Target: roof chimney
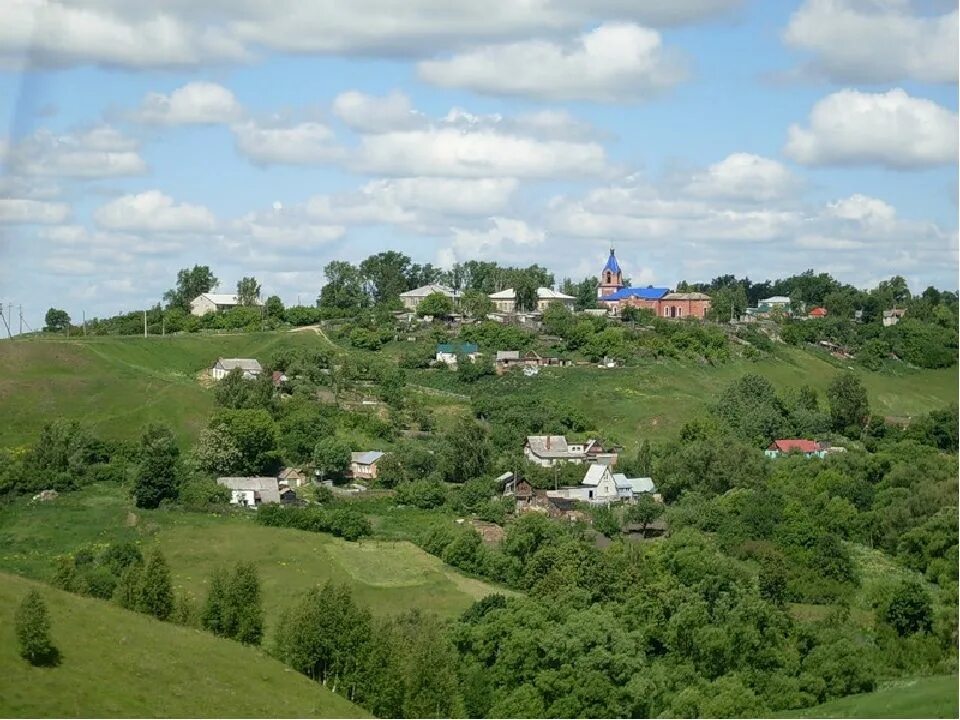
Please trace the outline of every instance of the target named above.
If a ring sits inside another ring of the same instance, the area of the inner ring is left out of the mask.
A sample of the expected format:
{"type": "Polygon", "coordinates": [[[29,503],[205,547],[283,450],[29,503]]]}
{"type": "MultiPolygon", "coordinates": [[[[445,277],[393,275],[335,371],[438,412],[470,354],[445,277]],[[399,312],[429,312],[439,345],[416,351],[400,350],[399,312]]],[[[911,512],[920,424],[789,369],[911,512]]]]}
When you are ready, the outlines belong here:
{"type": "Polygon", "coordinates": [[[548,434],[546,438],[546,449],[550,450],[551,446],[551,436],[548,434]]]}

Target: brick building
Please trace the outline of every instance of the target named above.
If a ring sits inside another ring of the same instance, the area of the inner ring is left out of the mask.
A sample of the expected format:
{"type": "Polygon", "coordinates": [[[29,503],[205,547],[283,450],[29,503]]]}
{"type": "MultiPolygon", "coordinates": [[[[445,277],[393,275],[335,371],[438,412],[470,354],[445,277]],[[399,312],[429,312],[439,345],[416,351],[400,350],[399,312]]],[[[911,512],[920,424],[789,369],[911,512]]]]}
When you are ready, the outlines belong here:
{"type": "Polygon", "coordinates": [[[649,310],[659,317],[680,319],[685,318],[704,319],[711,306],[711,296],[697,292],[673,292],[664,287],[627,287],[623,284],[622,273],[612,248],[609,258],[600,275],[600,282],[598,286],[598,302],[616,314],[629,307],[649,310]]]}

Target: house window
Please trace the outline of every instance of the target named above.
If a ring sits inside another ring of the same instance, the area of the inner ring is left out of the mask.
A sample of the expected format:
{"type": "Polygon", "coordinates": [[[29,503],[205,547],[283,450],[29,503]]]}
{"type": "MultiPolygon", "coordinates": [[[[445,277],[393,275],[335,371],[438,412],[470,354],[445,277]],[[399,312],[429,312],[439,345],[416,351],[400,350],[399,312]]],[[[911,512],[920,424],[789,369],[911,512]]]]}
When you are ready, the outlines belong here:
{"type": "Polygon", "coordinates": [[[666,307],[665,307],[663,311],[663,316],[665,317],[669,317],[670,315],[670,308],[666,307]]]}
{"type": "Polygon", "coordinates": [[[677,307],[677,317],[682,317],[682,308],[677,307]]]}
{"type": "Polygon", "coordinates": [[[589,491],[588,492],[588,497],[589,499],[593,499],[594,494],[592,489],[589,491]]]}

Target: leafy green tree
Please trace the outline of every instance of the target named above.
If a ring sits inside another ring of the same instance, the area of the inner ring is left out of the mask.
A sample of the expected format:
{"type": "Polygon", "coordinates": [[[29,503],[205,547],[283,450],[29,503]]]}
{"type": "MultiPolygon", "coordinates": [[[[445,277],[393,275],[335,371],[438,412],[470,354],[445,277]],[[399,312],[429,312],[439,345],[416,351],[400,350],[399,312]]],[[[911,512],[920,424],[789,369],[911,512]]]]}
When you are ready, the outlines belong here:
{"type": "Polygon", "coordinates": [[[626,509],[625,520],[629,523],[633,523],[641,525],[643,534],[645,533],[648,525],[653,522],[663,514],[664,510],[663,504],[656,501],[650,495],[643,493],[636,499],[635,503],[626,509]]]}
{"type": "Polygon", "coordinates": [[[543,313],[543,322],[545,330],[550,334],[562,337],[566,336],[573,321],[573,315],[563,303],[555,302],[547,305],[543,313]]]}
{"type": "Polygon", "coordinates": [[[247,306],[251,306],[256,305],[259,300],[261,292],[261,287],[254,277],[245,277],[237,282],[237,295],[240,305],[247,306]]]}
{"type": "Polygon", "coordinates": [[[242,475],[268,475],[277,471],[280,465],[279,442],[276,424],[269,413],[262,409],[246,409],[242,410],[223,410],[214,415],[209,425],[210,429],[218,431],[230,439],[240,453],[242,459],[234,471],[242,475]]]}
{"type": "Polygon", "coordinates": [[[446,501],[447,493],[443,483],[437,479],[427,478],[401,482],[396,487],[396,494],[397,502],[403,505],[409,505],[423,509],[439,507],[446,501]]]}
{"type": "Polygon", "coordinates": [[[749,372],[732,383],[722,392],[714,411],[737,436],[746,441],[764,446],[778,437],[782,437],[787,424],[786,411],[773,386],[765,377],[749,372]]]}
{"type": "Polygon", "coordinates": [[[653,458],[652,449],[648,440],[642,441],[637,454],[635,470],[641,477],[651,477],[653,470],[653,458]]]}
{"type": "Polygon", "coordinates": [[[267,317],[277,320],[281,320],[284,318],[285,310],[284,305],[280,297],[276,295],[273,295],[268,297],[265,303],[265,310],[267,317]]]}
{"type": "Polygon", "coordinates": [[[367,291],[376,304],[390,305],[398,303],[400,293],[408,290],[408,277],[411,267],[411,261],[409,257],[396,251],[386,251],[367,257],[360,265],[360,273],[363,279],[367,291]]]}
{"type": "Polygon", "coordinates": [[[45,318],[45,326],[44,330],[47,332],[60,332],[69,328],[71,320],[69,314],[65,311],[61,309],[50,308],[46,313],[45,318]]]}
{"type": "Polygon", "coordinates": [[[829,402],[831,419],[833,428],[839,432],[854,432],[858,435],[869,415],[869,409],[867,391],[858,377],[850,372],[837,375],[827,388],[827,397],[829,402]]]}
{"type": "Polygon", "coordinates": [[[203,293],[207,293],[216,288],[219,282],[208,266],[200,266],[196,265],[191,269],[182,269],[178,272],[176,289],[168,290],[164,296],[169,308],[179,308],[186,312],[190,312],[190,302],[203,293]]]}
{"type": "Polygon", "coordinates": [[[614,538],[619,537],[621,529],[620,522],[615,511],[609,507],[598,507],[592,511],[594,529],[603,535],[609,538],[614,538]]]}
{"type": "Polygon", "coordinates": [[[471,289],[464,292],[460,299],[462,309],[465,314],[474,319],[485,319],[494,309],[493,303],[485,292],[475,289],[471,289]]]}
{"type": "Polygon", "coordinates": [[[416,312],[419,317],[429,316],[438,317],[446,317],[452,315],[454,311],[453,301],[446,295],[440,292],[435,292],[428,295],[418,304],[416,312]]]}
{"type": "Polygon", "coordinates": [[[318,307],[341,310],[358,310],[368,305],[368,298],[364,289],[362,278],[359,269],[347,262],[341,261],[333,261],[323,268],[327,282],[323,287],[317,303],[318,307]]]}
{"type": "Polygon", "coordinates": [[[115,589],[113,599],[121,607],[130,610],[137,610],[141,591],[144,567],[142,561],[129,565],[123,572],[115,589]]]}
{"type": "Polygon", "coordinates": [[[158,547],[152,553],[143,571],[138,595],[137,609],[141,612],[151,615],[161,620],[165,620],[169,618],[173,610],[174,600],[170,572],[164,557],[158,547]]]}
{"type": "Polygon", "coordinates": [[[244,464],[243,455],[231,436],[222,429],[214,428],[206,428],[201,431],[196,443],[190,453],[189,463],[198,471],[206,474],[218,476],[228,476],[239,471],[244,464]]]}
{"type": "Polygon", "coordinates": [[[136,506],[144,508],[157,508],[162,501],[177,499],[180,480],[180,451],[172,431],[168,426],[160,424],[151,424],[146,429],[140,439],[139,457],[140,461],[135,477],[133,493],[136,506]]]}
{"type": "Polygon", "coordinates": [[[444,436],[440,464],[441,471],[446,481],[461,483],[472,478],[482,476],[487,470],[490,460],[490,444],[488,434],[484,427],[468,416],[457,421],[444,436]]]}
{"type": "Polygon", "coordinates": [[[917,580],[911,579],[904,579],[896,586],[882,610],[882,619],[889,625],[902,637],[920,632],[929,632],[933,624],[933,607],[929,594],[917,580]]]}
{"type": "Polygon", "coordinates": [[[313,454],[313,463],[323,476],[343,477],[350,468],[352,449],[350,443],[336,436],[332,435],[322,439],[316,444],[313,454]]]}
{"type": "Polygon", "coordinates": [[[50,637],[50,620],[45,602],[37,590],[30,590],[18,606],[14,619],[15,631],[19,647],[20,656],[35,666],[53,666],[59,664],[60,656],[50,637]]]}
{"type": "Polygon", "coordinates": [[[476,383],[480,378],[487,376],[491,376],[495,374],[494,364],[492,360],[489,356],[481,356],[472,361],[465,356],[458,356],[457,369],[457,379],[461,382],[468,384],[476,383]]]}

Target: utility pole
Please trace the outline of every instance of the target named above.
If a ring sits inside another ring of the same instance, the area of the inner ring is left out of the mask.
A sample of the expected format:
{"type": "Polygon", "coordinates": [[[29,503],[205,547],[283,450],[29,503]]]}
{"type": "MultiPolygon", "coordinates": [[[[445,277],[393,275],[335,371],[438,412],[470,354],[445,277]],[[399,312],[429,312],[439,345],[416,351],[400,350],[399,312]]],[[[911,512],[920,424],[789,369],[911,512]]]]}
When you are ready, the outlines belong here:
{"type": "Polygon", "coordinates": [[[19,330],[18,334],[21,335],[23,334],[23,320],[22,303],[19,307],[19,330]]]}
{"type": "Polygon", "coordinates": [[[165,337],[165,314],[162,314],[162,337],[165,337]]]}
{"type": "Polygon", "coordinates": [[[82,320],[83,334],[85,338],[86,336],[86,325],[85,310],[83,310],[82,313],[82,320]]]}
{"type": "Polygon", "coordinates": [[[6,327],[8,334],[8,338],[12,338],[12,336],[9,325],[3,310],[3,306],[4,305],[0,304],[0,319],[6,327]]]}

